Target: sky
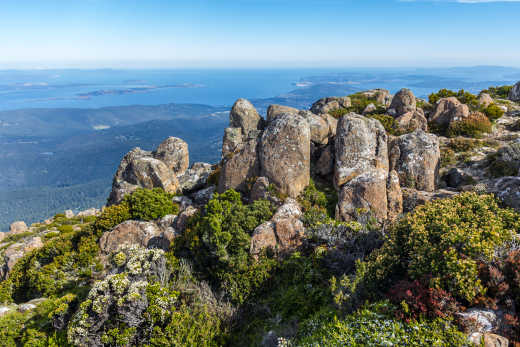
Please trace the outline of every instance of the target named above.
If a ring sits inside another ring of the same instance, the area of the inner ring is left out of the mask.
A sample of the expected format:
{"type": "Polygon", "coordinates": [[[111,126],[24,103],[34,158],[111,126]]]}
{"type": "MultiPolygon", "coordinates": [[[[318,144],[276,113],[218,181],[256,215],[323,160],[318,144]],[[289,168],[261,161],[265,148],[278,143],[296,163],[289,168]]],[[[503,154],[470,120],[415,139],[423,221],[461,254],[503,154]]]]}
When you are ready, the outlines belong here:
{"type": "Polygon", "coordinates": [[[520,0],[499,1],[459,0],[262,0],[51,0],[0,0],[0,68],[130,68],[297,67],[376,67],[493,65],[520,66],[520,0]]]}

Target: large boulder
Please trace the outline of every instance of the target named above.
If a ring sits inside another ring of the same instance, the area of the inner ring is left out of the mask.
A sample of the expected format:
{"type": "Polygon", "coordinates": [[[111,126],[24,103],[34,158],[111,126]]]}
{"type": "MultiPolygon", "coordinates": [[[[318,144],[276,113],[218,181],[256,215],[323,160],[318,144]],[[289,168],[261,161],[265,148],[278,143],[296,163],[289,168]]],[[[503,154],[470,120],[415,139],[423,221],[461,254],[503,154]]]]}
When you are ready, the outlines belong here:
{"type": "Polygon", "coordinates": [[[146,248],[163,248],[167,250],[169,246],[169,242],[167,238],[163,237],[163,231],[157,224],[150,222],[129,220],[122,223],[113,228],[111,231],[103,233],[99,241],[100,250],[103,254],[107,255],[113,252],[121,251],[121,249],[133,246],[140,246],[146,248]]]}
{"type": "Polygon", "coordinates": [[[403,197],[400,185],[399,177],[396,171],[392,170],[388,176],[386,188],[387,194],[388,213],[387,218],[390,221],[395,221],[402,214],[403,210],[403,197]]]}
{"type": "Polygon", "coordinates": [[[183,174],[188,169],[189,165],[189,157],[188,144],[181,139],[174,137],[169,137],[159,145],[153,154],[153,157],[161,161],[171,170],[178,176],[183,174]]]}
{"type": "Polygon", "coordinates": [[[317,114],[326,114],[331,111],[343,108],[347,108],[352,106],[351,99],[346,96],[344,97],[328,97],[320,99],[313,104],[310,109],[311,112],[317,114]]]}
{"type": "Polygon", "coordinates": [[[295,108],[287,106],[273,104],[268,107],[267,112],[267,121],[269,122],[276,118],[278,116],[285,113],[293,113],[295,114],[299,112],[299,110],[295,108]]]}
{"type": "Polygon", "coordinates": [[[255,108],[248,100],[244,99],[238,99],[233,106],[230,112],[230,127],[239,128],[242,130],[242,134],[247,136],[250,130],[256,130],[261,128],[262,119],[255,108]]]}
{"type": "Polygon", "coordinates": [[[9,230],[10,235],[15,234],[17,234],[25,232],[29,229],[24,221],[16,221],[11,224],[9,230]]]}
{"type": "Polygon", "coordinates": [[[338,203],[336,209],[336,218],[345,221],[354,221],[358,219],[360,211],[369,212],[380,222],[386,220],[388,216],[388,208],[387,193],[386,189],[388,173],[387,169],[368,168],[363,172],[357,175],[341,187],[338,198],[338,203]]]}
{"type": "Polygon", "coordinates": [[[158,146],[155,152],[145,151],[139,148],[135,148],[125,155],[120,164],[113,179],[112,188],[108,201],[108,205],[116,204],[122,201],[124,197],[139,188],[161,188],[170,193],[176,193],[179,188],[179,183],[177,177],[184,174],[189,164],[188,152],[188,148],[185,142],[178,138],[170,137],[158,146]]]}
{"type": "Polygon", "coordinates": [[[395,117],[397,117],[406,113],[416,111],[417,107],[416,106],[416,100],[415,96],[411,90],[403,88],[394,96],[391,103],[389,108],[388,113],[395,117]]]}
{"type": "Polygon", "coordinates": [[[514,85],[509,94],[509,99],[513,101],[520,101],[520,82],[519,82],[514,85]]]}
{"type": "Polygon", "coordinates": [[[250,201],[254,201],[262,199],[267,199],[269,195],[269,182],[268,178],[264,177],[258,177],[253,185],[251,189],[250,196],[250,201]]]}
{"type": "Polygon", "coordinates": [[[309,123],[305,118],[300,115],[290,114],[284,114],[279,116],[271,122],[262,134],[259,153],[260,157],[261,176],[267,177],[271,183],[275,184],[279,188],[280,192],[286,194],[291,197],[297,197],[304,188],[308,185],[310,178],[310,147],[311,133],[309,123]]]}
{"type": "Polygon", "coordinates": [[[480,106],[485,107],[486,107],[494,103],[494,101],[492,97],[489,94],[485,93],[481,93],[478,98],[478,102],[480,106]]]}
{"type": "Polygon", "coordinates": [[[334,172],[334,145],[330,144],[324,147],[319,154],[318,158],[314,166],[314,172],[322,176],[328,176],[334,172]]]}
{"type": "Polygon", "coordinates": [[[520,177],[503,177],[492,181],[489,185],[488,192],[494,193],[505,205],[514,209],[520,212],[520,177]]]}
{"type": "Polygon", "coordinates": [[[439,141],[437,135],[426,133],[421,130],[420,130],[394,138],[391,142],[389,150],[390,162],[390,169],[394,170],[398,173],[401,185],[405,187],[412,188],[424,191],[434,191],[437,183],[440,157],[439,141]]]}
{"type": "Polygon", "coordinates": [[[361,116],[354,113],[350,113],[341,117],[338,123],[337,131],[335,139],[335,165],[334,184],[338,188],[359,175],[368,171],[373,168],[382,169],[388,171],[387,135],[385,130],[379,121],[361,116]]]}
{"type": "Polygon", "coordinates": [[[6,279],[16,263],[25,255],[31,251],[43,247],[43,243],[41,237],[37,236],[32,237],[23,239],[13,244],[6,248],[3,252],[3,263],[0,267],[0,280],[6,279]]]}
{"type": "Polygon", "coordinates": [[[417,206],[422,205],[432,200],[448,198],[455,196],[457,193],[452,191],[446,190],[441,189],[433,192],[421,191],[415,189],[403,187],[401,188],[403,199],[403,212],[407,213],[413,211],[417,206]]]}
{"type": "Polygon", "coordinates": [[[233,128],[229,127],[225,129],[223,138],[222,149],[222,158],[226,158],[227,156],[231,155],[237,151],[244,140],[244,136],[242,134],[242,128],[233,128]]]}
{"type": "Polygon", "coordinates": [[[305,230],[303,224],[300,219],[302,212],[300,207],[296,201],[292,199],[287,199],[285,203],[278,209],[270,221],[263,223],[254,230],[251,240],[250,248],[250,252],[254,257],[258,257],[264,249],[270,249],[277,253],[282,254],[294,250],[302,244],[305,230]]]}
{"type": "Polygon", "coordinates": [[[435,111],[430,116],[429,121],[438,124],[436,125],[446,126],[455,121],[459,121],[469,117],[470,116],[470,112],[469,108],[466,104],[462,104],[456,97],[449,97],[447,98],[443,98],[438,101],[436,105],[435,111]]]}
{"type": "Polygon", "coordinates": [[[247,184],[249,179],[260,176],[260,167],[257,152],[258,142],[258,138],[250,138],[239,146],[237,150],[226,157],[223,161],[219,179],[218,192],[223,192],[231,188],[237,190],[244,192],[247,192],[248,188],[247,184]]]}
{"type": "Polygon", "coordinates": [[[373,90],[369,90],[359,93],[369,98],[374,100],[377,104],[381,104],[388,107],[391,104],[392,100],[392,96],[388,90],[384,89],[371,89],[373,90]]]}
{"type": "Polygon", "coordinates": [[[411,111],[398,116],[395,120],[398,127],[402,132],[408,132],[418,130],[428,131],[428,122],[426,118],[422,109],[419,108],[415,111],[411,111]]]}
{"type": "Polygon", "coordinates": [[[326,115],[317,115],[309,111],[300,111],[299,115],[303,117],[308,121],[310,129],[311,137],[311,141],[317,144],[322,145],[327,145],[330,133],[330,128],[328,120],[326,115]]]}

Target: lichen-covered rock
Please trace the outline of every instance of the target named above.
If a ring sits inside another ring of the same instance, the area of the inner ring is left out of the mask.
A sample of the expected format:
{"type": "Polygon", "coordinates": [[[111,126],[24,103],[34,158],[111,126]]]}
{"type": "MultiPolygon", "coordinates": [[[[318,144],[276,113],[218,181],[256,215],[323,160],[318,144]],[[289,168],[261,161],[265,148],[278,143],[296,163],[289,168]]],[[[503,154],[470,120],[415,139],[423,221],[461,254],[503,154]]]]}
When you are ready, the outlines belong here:
{"type": "Polygon", "coordinates": [[[469,107],[467,105],[463,104],[455,97],[449,97],[447,98],[443,98],[438,101],[436,105],[435,111],[430,116],[429,121],[441,126],[446,126],[455,121],[459,121],[469,117],[470,113],[469,107]]]}
{"type": "Polygon", "coordinates": [[[100,214],[100,210],[95,208],[91,208],[78,212],[77,217],[87,217],[96,216],[100,214]]]}
{"type": "Polygon", "coordinates": [[[215,186],[209,186],[209,187],[196,191],[190,195],[190,197],[196,205],[204,205],[212,198],[216,188],[215,186]]]}
{"type": "Polygon", "coordinates": [[[344,97],[328,97],[320,99],[313,104],[310,109],[311,112],[318,115],[321,114],[326,114],[331,111],[343,108],[347,108],[352,106],[351,99],[346,96],[344,97]]]}
{"type": "Polygon", "coordinates": [[[255,108],[248,100],[244,99],[238,99],[233,106],[230,112],[230,127],[235,128],[240,128],[243,135],[247,136],[251,130],[256,130],[261,128],[262,123],[262,119],[255,108]]]}
{"type": "MultiPolygon", "coordinates": [[[[108,338],[107,331],[124,326],[135,329],[131,334],[125,337],[129,340],[124,345],[142,345],[141,334],[135,333],[145,328],[146,318],[145,312],[149,304],[149,296],[147,291],[153,282],[164,284],[169,275],[163,250],[147,250],[139,248],[130,248],[113,255],[114,268],[113,273],[101,281],[97,282],[93,285],[86,298],[80,305],[78,310],[73,316],[68,328],[67,336],[70,343],[80,346],[103,346],[108,338]]],[[[163,295],[155,308],[168,312],[171,308],[175,301],[173,296],[166,295],[167,291],[163,290],[163,295]]]]}
{"type": "Polygon", "coordinates": [[[71,210],[66,210],[64,213],[65,217],[71,219],[69,218],[73,218],[75,215],[73,211],[71,210]]]}
{"type": "Polygon", "coordinates": [[[43,243],[41,237],[37,236],[31,236],[33,237],[26,238],[8,246],[3,252],[2,258],[3,256],[2,262],[0,262],[0,280],[3,280],[9,277],[9,275],[15,265],[23,256],[27,254],[31,251],[43,247],[43,243]]]}
{"type": "Polygon", "coordinates": [[[222,147],[222,158],[225,158],[231,155],[237,151],[244,140],[244,136],[242,134],[242,128],[233,128],[229,127],[225,129],[223,138],[222,147]]]}
{"type": "Polygon", "coordinates": [[[486,107],[494,103],[494,101],[492,97],[489,94],[485,93],[481,93],[478,98],[478,102],[480,106],[485,107],[486,107]]]}
{"type": "Polygon", "coordinates": [[[392,170],[388,176],[386,188],[387,192],[387,196],[388,212],[387,219],[390,221],[394,221],[402,214],[403,210],[403,199],[402,192],[400,186],[399,177],[396,171],[392,170]]]}
{"type": "Polygon", "coordinates": [[[11,235],[25,232],[29,229],[24,221],[17,221],[10,224],[9,232],[11,235]]]}
{"type": "Polygon", "coordinates": [[[337,133],[335,139],[335,149],[334,184],[338,188],[361,174],[366,172],[374,168],[379,169],[388,170],[387,133],[379,121],[361,116],[354,113],[350,113],[341,117],[338,123],[337,133]]]}
{"type": "Polygon", "coordinates": [[[122,223],[113,228],[112,230],[103,234],[99,241],[100,251],[105,254],[109,254],[131,246],[138,246],[154,248],[158,245],[162,245],[166,246],[162,236],[162,230],[154,223],[150,222],[129,220],[122,223]]]}
{"type": "Polygon", "coordinates": [[[509,100],[514,101],[520,101],[520,82],[519,82],[514,85],[509,94],[509,100]]]}
{"type": "Polygon", "coordinates": [[[388,203],[386,190],[388,173],[387,169],[375,168],[370,168],[360,173],[346,183],[340,188],[336,210],[336,218],[345,221],[353,221],[357,220],[360,210],[364,212],[369,212],[380,222],[386,220],[388,215],[388,203]]]}
{"type": "Polygon", "coordinates": [[[213,170],[213,166],[207,163],[197,162],[192,165],[183,175],[178,177],[179,186],[183,194],[187,194],[195,190],[203,188],[206,184],[209,176],[213,170]]]}
{"type": "Polygon", "coordinates": [[[308,121],[310,129],[311,137],[311,141],[317,144],[326,145],[328,141],[330,134],[330,127],[325,117],[317,115],[309,111],[300,111],[299,115],[303,117],[308,121]]]}
{"type": "Polygon", "coordinates": [[[488,192],[494,193],[505,205],[514,209],[520,212],[520,177],[502,177],[491,182],[488,189],[488,192]]]}
{"type": "Polygon", "coordinates": [[[392,101],[392,96],[388,90],[384,89],[372,89],[359,93],[371,99],[375,100],[377,104],[379,104],[389,107],[392,101]]]}
{"type": "Polygon", "coordinates": [[[161,143],[153,153],[153,157],[163,162],[169,169],[173,171],[176,176],[182,175],[188,169],[189,163],[189,157],[188,144],[180,138],[173,137],[169,137],[161,143]]]}
{"type": "Polygon", "coordinates": [[[377,110],[377,108],[375,104],[371,103],[370,104],[366,106],[364,110],[362,112],[363,115],[366,115],[372,113],[377,110]]]}
{"type": "Polygon", "coordinates": [[[395,117],[397,117],[409,112],[413,112],[416,111],[416,100],[415,96],[411,90],[404,88],[397,92],[393,98],[389,108],[388,113],[395,117]]]}
{"type": "Polygon", "coordinates": [[[274,104],[273,104],[268,107],[267,112],[267,121],[269,122],[276,118],[278,116],[285,113],[292,113],[296,114],[300,111],[297,109],[292,107],[274,104]]]}
{"type": "Polygon", "coordinates": [[[438,174],[440,156],[439,141],[436,135],[427,133],[421,130],[417,131],[397,137],[391,141],[390,152],[390,169],[397,171],[402,186],[430,192],[435,190],[438,174]]]}
{"type": "Polygon", "coordinates": [[[262,199],[267,199],[269,194],[268,187],[269,189],[269,181],[267,177],[258,177],[252,187],[250,195],[250,201],[254,201],[262,199]]]}
{"type": "Polygon", "coordinates": [[[189,206],[183,211],[178,215],[175,221],[175,230],[180,233],[183,233],[186,229],[189,219],[199,211],[198,209],[192,206],[189,206]]]}
{"type": "Polygon", "coordinates": [[[316,162],[314,167],[314,171],[318,174],[322,176],[327,176],[333,173],[334,169],[334,148],[332,144],[328,144],[325,148],[322,149],[316,162]]]}
{"type": "Polygon", "coordinates": [[[301,246],[305,231],[303,224],[300,219],[302,212],[298,203],[292,199],[287,199],[285,203],[276,211],[271,220],[263,223],[254,230],[251,240],[250,250],[250,254],[256,257],[267,248],[279,254],[284,254],[293,250],[301,246]]]}
{"type": "Polygon", "coordinates": [[[243,192],[247,192],[247,183],[249,179],[260,176],[260,165],[257,152],[258,142],[258,138],[251,138],[241,144],[238,150],[223,160],[222,166],[219,179],[218,190],[221,193],[231,188],[243,192]]]}
{"type": "Polygon", "coordinates": [[[271,183],[275,184],[283,194],[286,194],[291,197],[297,197],[304,188],[308,185],[310,178],[310,142],[311,136],[309,123],[303,116],[292,114],[284,114],[279,116],[270,123],[262,135],[260,149],[260,158],[261,176],[267,177],[271,183]]]}
{"type": "Polygon", "coordinates": [[[399,130],[403,132],[408,132],[418,130],[428,131],[428,122],[424,114],[423,110],[419,108],[415,111],[411,111],[403,114],[395,119],[399,130]]]}
{"type": "Polygon", "coordinates": [[[422,205],[429,201],[433,200],[453,197],[457,193],[452,191],[441,189],[433,192],[421,191],[414,189],[402,187],[403,201],[403,211],[407,213],[413,211],[417,206],[422,205]]]}

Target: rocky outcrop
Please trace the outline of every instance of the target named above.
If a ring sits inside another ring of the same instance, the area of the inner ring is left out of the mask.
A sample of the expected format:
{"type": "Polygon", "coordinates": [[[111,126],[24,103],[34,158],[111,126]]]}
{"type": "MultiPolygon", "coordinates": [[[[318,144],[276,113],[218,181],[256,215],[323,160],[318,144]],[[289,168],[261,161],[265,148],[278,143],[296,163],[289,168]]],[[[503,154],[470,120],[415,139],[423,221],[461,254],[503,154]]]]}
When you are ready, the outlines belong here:
{"type": "Polygon", "coordinates": [[[329,144],[323,148],[319,155],[314,167],[314,172],[322,176],[328,176],[334,172],[334,148],[333,144],[329,144]]]}
{"type": "Polygon", "coordinates": [[[179,188],[179,184],[177,176],[183,175],[187,168],[189,163],[187,144],[183,141],[176,138],[170,137],[158,146],[157,150],[153,152],[144,151],[139,148],[134,149],[124,156],[113,179],[112,190],[107,203],[110,205],[119,203],[126,195],[131,193],[140,187],[149,189],[159,187],[170,193],[176,193],[179,188]]]}
{"type": "Polygon", "coordinates": [[[335,142],[334,184],[338,188],[356,177],[373,169],[379,169],[388,170],[387,135],[385,130],[379,121],[361,116],[353,113],[344,116],[339,120],[335,142]]]}
{"type": "Polygon", "coordinates": [[[254,257],[258,257],[265,249],[270,249],[278,254],[284,254],[298,248],[302,243],[305,231],[303,224],[300,220],[302,213],[301,208],[295,200],[288,199],[276,212],[270,221],[263,223],[254,230],[251,240],[250,248],[250,252],[254,257]]]}
{"type": "Polygon", "coordinates": [[[399,91],[393,98],[387,113],[395,117],[398,117],[404,114],[409,112],[413,112],[417,109],[415,96],[411,90],[403,88],[399,91]]]}
{"type": "Polygon", "coordinates": [[[286,106],[273,104],[268,107],[267,112],[267,122],[269,122],[276,118],[276,117],[285,113],[291,113],[295,114],[299,112],[299,110],[295,108],[286,106]]]}
{"type": "Polygon", "coordinates": [[[395,120],[399,130],[403,132],[408,132],[418,130],[428,131],[428,122],[424,114],[423,110],[419,108],[419,109],[405,113],[399,116],[395,120]]]}
{"type": "Polygon", "coordinates": [[[261,139],[261,144],[259,152],[261,172],[261,176],[267,177],[271,183],[275,184],[279,189],[281,193],[286,194],[291,197],[297,197],[304,188],[308,185],[310,178],[310,145],[311,135],[309,123],[305,118],[300,115],[290,114],[284,114],[279,116],[270,123],[263,133],[261,139]]]}
{"type": "Polygon", "coordinates": [[[269,186],[269,181],[267,177],[258,177],[253,185],[251,189],[250,197],[250,201],[254,201],[262,199],[267,199],[267,198],[269,194],[268,190],[269,186]]]}
{"type": "Polygon", "coordinates": [[[347,221],[357,220],[360,212],[366,213],[369,212],[380,222],[387,220],[388,208],[387,194],[386,190],[388,173],[386,169],[370,168],[365,171],[357,175],[346,183],[340,189],[338,199],[338,204],[336,208],[336,219],[347,221]]]}
{"type": "Polygon", "coordinates": [[[372,89],[362,92],[360,92],[360,94],[374,100],[377,104],[383,105],[389,107],[392,101],[392,96],[388,90],[384,89],[372,89]]]}
{"type": "Polygon", "coordinates": [[[20,240],[17,242],[7,247],[3,252],[3,264],[0,265],[0,280],[6,279],[18,260],[31,251],[43,247],[43,243],[40,236],[34,236],[24,240],[20,240]]]}
{"type": "Polygon", "coordinates": [[[25,232],[29,229],[24,221],[15,221],[17,222],[13,222],[10,226],[9,231],[10,234],[17,234],[25,232]]]}
{"type": "Polygon", "coordinates": [[[230,112],[230,127],[237,128],[241,129],[243,135],[247,136],[251,130],[256,130],[261,128],[262,124],[262,119],[255,108],[248,100],[244,99],[238,99],[233,106],[230,112]]]}
{"type": "Polygon", "coordinates": [[[240,144],[237,150],[233,153],[227,156],[223,161],[219,179],[218,190],[221,193],[231,188],[243,192],[247,192],[247,184],[249,179],[260,176],[260,163],[258,159],[257,149],[258,145],[258,138],[251,138],[240,144]]]}
{"type": "Polygon", "coordinates": [[[515,84],[511,90],[508,96],[509,100],[514,101],[520,101],[520,82],[519,82],[515,84]]]}
{"type": "Polygon", "coordinates": [[[308,121],[310,129],[311,141],[317,144],[322,145],[326,145],[328,142],[330,134],[330,128],[329,123],[327,119],[327,115],[317,115],[309,111],[301,111],[297,113],[308,121]]]}
{"type": "Polygon", "coordinates": [[[403,213],[403,197],[400,185],[399,177],[396,171],[394,169],[389,173],[386,186],[388,211],[387,218],[389,221],[393,221],[397,220],[399,216],[403,213]]]}
{"type": "Polygon", "coordinates": [[[491,182],[488,188],[488,192],[493,193],[507,206],[513,208],[519,212],[520,212],[520,177],[502,177],[491,182]]]}
{"type": "Polygon", "coordinates": [[[351,99],[348,97],[327,97],[318,100],[311,106],[310,111],[315,114],[326,114],[331,111],[343,108],[347,108],[352,106],[351,99]]]}
{"type": "Polygon", "coordinates": [[[459,121],[466,118],[470,117],[470,111],[468,106],[462,103],[455,97],[450,97],[446,98],[443,98],[438,101],[435,110],[428,120],[437,124],[437,125],[446,126],[455,121],[459,121]]]}
{"type": "Polygon", "coordinates": [[[188,168],[189,164],[189,156],[188,147],[187,143],[182,140],[178,138],[173,137],[169,137],[159,145],[153,153],[153,157],[163,162],[169,169],[173,171],[176,176],[183,175],[188,168]]]}
{"type": "Polygon", "coordinates": [[[112,252],[116,252],[126,247],[135,246],[140,246],[146,248],[164,248],[167,250],[170,242],[162,235],[163,231],[154,223],[150,222],[129,220],[118,225],[110,231],[103,234],[99,241],[100,251],[105,254],[109,254],[112,252]]]}
{"type": "Polygon", "coordinates": [[[452,197],[458,193],[452,191],[441,189],[433,192],[421,191],[414,189],[402,187],[403,201],[403,212],[407,213],[413,211],[417,206],[425,204],[426,202],[438,199],[448,198],[452,197]]]}
{"type": "Polygon", "coordinates": [[[223,138],[222,149],[222,158],[225,159],[229,156],[238,151],[240,147],[244,140],[241,128],[233,128],[229,127],[225,129],[223,138]]]}
{"type": "Polygon", "coordinates": [[[436,135],[427,133],[421,130],[420,130],[392,139],[389,151],[390,161],[390,169],[394,170],[398,173],[401,185],[405,187],[431,192],[435,190],[437,182],[440,156],[439,141],[436,135]]]}

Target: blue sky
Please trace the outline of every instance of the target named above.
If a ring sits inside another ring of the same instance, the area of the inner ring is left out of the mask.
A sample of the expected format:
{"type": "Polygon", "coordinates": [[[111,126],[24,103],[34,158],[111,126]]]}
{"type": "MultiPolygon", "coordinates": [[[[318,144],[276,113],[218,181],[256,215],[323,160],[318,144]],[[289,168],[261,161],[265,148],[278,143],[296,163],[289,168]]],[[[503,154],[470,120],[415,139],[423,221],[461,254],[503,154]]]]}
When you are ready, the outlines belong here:
{"type": "Polygon", "coordinates": [[[497,65],[520,66],[520,1],[436,0],[314,0],[240,0],[234,1],[164,0],[0,0],[0,68],[85,67],[277,67],[424,66],[497,65]]]}

